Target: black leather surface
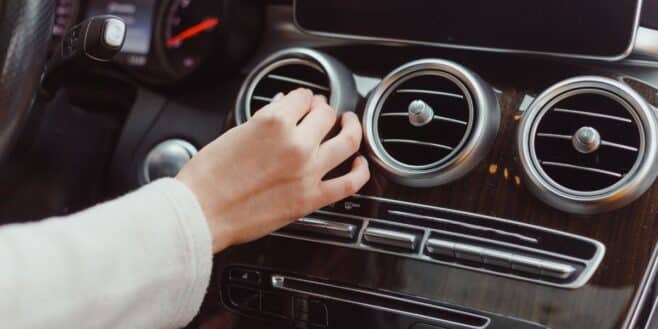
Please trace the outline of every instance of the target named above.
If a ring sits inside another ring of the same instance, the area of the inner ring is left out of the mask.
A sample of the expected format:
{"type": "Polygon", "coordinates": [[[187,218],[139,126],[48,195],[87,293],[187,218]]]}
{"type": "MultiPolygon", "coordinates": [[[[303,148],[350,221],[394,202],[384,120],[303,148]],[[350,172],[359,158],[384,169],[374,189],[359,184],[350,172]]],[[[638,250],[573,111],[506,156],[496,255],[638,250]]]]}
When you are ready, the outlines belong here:
{"type": "Polygon", "coordinates": [[[6,156],[16,137],[32,104],[42,73],[47,54],[54,16],[54,0],[0,0],[0,161],[6,156]]]}

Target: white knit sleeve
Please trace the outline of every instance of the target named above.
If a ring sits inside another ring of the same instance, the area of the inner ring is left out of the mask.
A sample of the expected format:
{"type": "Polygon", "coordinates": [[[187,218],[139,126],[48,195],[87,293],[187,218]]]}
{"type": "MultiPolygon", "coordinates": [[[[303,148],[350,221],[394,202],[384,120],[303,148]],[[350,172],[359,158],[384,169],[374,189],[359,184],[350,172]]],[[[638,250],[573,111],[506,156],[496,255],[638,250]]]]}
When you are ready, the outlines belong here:
{"type": "Polygon", "coordinates": [[[212,242],[203,212],[192,192],[175,179],[163,179],[118,199],[67,217],[49,219],[38,223],[0,226],[0,326],[8,328],[145,328],[151,329],[180,328],[189,323],[198,311],[208,286],[212,265],[212,242]]]}

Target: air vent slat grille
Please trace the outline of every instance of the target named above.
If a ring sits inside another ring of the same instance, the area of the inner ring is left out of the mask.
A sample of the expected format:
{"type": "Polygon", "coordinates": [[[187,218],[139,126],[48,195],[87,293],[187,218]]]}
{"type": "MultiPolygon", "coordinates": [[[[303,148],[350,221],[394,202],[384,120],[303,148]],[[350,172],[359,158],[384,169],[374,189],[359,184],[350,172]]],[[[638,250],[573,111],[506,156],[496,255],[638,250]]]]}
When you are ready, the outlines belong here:
{"type": "Polygon", "coordinates": [[[325,72],[318,66],[312,62],[298,59],[288,59],[281,62],[268,72],[265,72],[254,87],[249,99],[247,101],[249,105],[248,111],[250,116],[264,106],[270,103],[275,95],[279,93],[286,93],[299,88],[306,88],[311,90],[316,94],[323,95],[329,99],[331,95],[329,85],[329,80],[325,72]]]}
{"type": "Polygon", "coordinates": [[[641,147],[641,125],[633,116],[632,108],[618,96],[603,90],[588,90],[568,95],[548,106],[543,115],[539,117],[534,138],[534,151],[541,169],[557,184],[574,191],[588,193],[607,189],[619,182],[633,169],[638,158],[641,147]],[[591,129],[598,134],[595,144],[591,150],[578,149],[573,137],[584,129],[591,129]]]}
{"type": "Polygon", "coordinates": [[[382,143],[383,149],[395,160],[405,165],[414,166],[425,166],[441,164],[449,161],[469,137],[470,125],[474,119],[472,104],[468,90],[459,81],[444,74],[437,74],[433,72],[425,72],[402,80],[391,88],[381,106],[377,120],[377,132],[382,143]],[[421,101],[431,108],[434,112],[431,118],[423,125],[414,125],[410,122],[408,108],[413,101],[421,101]]]}
{"type": "MultiPolygon", "coordinates": [[[[441,116],[437,115],[433,115],[433,120],[435,120],[453,123],[458,124],[465,126],[468,126],[468,122],[451,118],[441,116]]],[[[401,117],[408,118],[409,114],[406,112],[390,112],[388,113],[384,113],[380,116],[383,117],[401,117]]]]}

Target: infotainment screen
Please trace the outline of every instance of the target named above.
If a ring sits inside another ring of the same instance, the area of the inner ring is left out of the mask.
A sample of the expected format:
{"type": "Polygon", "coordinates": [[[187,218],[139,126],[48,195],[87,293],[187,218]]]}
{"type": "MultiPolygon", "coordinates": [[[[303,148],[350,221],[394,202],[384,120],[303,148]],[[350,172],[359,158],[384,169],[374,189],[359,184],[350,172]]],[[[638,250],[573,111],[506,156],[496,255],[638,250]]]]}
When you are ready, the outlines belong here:
{"type": "Polygon", "coordinates": [[[295,0],[295,20],[300,27],[308,32],[391,41],[401,41],[493,50],[511,50],[614,59],[618,59],[630,52],[638,23],[641,0],[415,0],[295,0]]]}

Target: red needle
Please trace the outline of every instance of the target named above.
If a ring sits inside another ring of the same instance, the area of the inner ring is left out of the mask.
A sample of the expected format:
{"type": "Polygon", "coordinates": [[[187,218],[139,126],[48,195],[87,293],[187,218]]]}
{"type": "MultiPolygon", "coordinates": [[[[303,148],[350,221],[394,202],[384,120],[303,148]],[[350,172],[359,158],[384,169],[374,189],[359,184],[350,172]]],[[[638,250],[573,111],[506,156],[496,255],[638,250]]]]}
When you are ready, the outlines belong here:
{"type": "Polygon", "coordinates": [[[185,30],[173,37],[167,40],[167,46],[170,48],[174,47],[178,45],[183,41],[196,36],[201,33],[205,31],[209,30],[213,28],[219,24],[219,18],[208,18],[200,23],[189,28],[185,30]]]}

